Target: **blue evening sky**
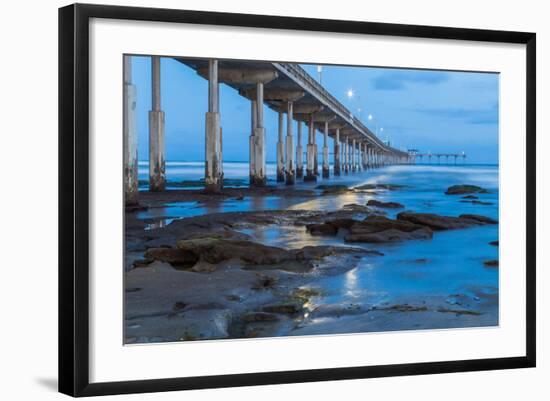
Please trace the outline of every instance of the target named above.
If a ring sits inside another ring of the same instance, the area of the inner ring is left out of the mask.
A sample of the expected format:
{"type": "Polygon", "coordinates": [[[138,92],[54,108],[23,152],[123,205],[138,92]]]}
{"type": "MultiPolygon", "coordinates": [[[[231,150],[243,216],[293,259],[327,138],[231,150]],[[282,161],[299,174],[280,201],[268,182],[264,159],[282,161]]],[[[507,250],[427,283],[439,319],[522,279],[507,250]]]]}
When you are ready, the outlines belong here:
{"type": "MultiPolygon", "coordinates": [[[[414,148],[424,153],[450,153],[467,152],[467,163],[498,163],[498,126],[499,74],[395,69],[366,67],[322,66],[322,84],[373,131],[378,130],[381,140],[389,139],[394,147],[406,149],[414,148]],[[353,89],[354,95],[350,100],[347,95],[349,89],[353,89]],[[368,114],[374,117],[368,121],[368,114]]],[[[188,67],[170,58],[161,58],[161,78],[162,108],[165,112],[165,122],[166,160],[171,161],[202,161],[204,157],[205,114],[207,110],[207,81],[188,67]]],[[[223,156],[225,161],[248,161],[248,137],[250,133],[250,103],[233,89],[223,84],[220,87],[220,107],[223,132],[223,156]]],[[[151,63],[149,57],[133,57],[133,81],[137,88],[138,138],[138,160],[148,160],[148,112],[151,107],[151,63]]],[[[265,119],[268,162],[275,160],[278,118],[276,113],[265,106],[265,119]]],[[[318,78],[317,66],[303,65],[313,77],[318,78]]],[[[322,144],[322,134],[318,132],[317,143],[322,144]]],[[[332,139],[329,143],[332,152],[332,139]]]]}

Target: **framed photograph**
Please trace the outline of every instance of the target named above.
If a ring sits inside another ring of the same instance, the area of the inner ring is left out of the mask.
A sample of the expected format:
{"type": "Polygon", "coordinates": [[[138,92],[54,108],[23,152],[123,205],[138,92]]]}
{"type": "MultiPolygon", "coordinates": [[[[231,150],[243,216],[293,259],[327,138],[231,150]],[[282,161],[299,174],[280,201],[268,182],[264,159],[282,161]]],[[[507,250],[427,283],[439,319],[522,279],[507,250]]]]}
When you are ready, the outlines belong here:
{"type": "Polygon", "coordinates": [[[65,394],[82,396],[533,367],[535,363],[535,34],[531,33],[271,16],[77,4],[59,9],[59,390],[65,394]]]}

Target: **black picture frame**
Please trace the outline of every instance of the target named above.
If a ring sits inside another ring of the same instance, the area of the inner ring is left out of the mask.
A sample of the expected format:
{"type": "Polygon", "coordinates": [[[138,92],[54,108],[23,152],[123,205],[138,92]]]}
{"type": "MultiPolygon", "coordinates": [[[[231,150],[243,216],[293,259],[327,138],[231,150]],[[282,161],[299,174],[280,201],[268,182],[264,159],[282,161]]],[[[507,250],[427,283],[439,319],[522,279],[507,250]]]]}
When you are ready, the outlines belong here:
{"type": "Polygon", "coordinates": [[[257,15],[98,5],[76,4],[59,9],[59,391],[72,396],[84,396],[228,387],[396,376],[535,367],[536,361],[536,287],[535,237],[536,233],[535,177],[536,111],[536,33],[439,27],[257,15]],[[89,23],[91,18],[150,21],[295,30],[476,41],[526,44],[526,145],[527,157],[526,286],[526,355],[519,357],[435,362],[274,372],[95,383],[89,383],[89,221],[89,115],[89,23]]]}

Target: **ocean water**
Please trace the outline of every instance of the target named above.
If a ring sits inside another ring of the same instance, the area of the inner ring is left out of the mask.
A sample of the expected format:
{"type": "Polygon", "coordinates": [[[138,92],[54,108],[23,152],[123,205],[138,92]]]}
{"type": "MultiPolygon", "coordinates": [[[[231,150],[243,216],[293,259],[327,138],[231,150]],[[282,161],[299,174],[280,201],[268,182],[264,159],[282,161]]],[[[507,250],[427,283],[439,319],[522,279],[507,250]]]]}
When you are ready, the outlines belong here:
{"type": "MultiPolygon", "coordinates": [[[[482,310],[491,326],[498,323],[498,295],[499,281],[498,268],[485,267],[483,261],[499,258],[498,248],[488,243],[499,239],[499,225],[489,225],[473,228],[436,232],[432,240],[403,242],[390,244],[351,244],[383,252],[382,258],[369,256],[360,260],[355,268],[340,274],[321,274],[314,278],[311,285],[322,289],[324,296],[315,302],[319,304],[341,303],[374,305],[399,302],[418,304],[430,299],[453,304],[457,294],[468,296],[470,300],[479,300],[485,293],[497,299],[496,308],[482,310]]],[[[375,194],[359,193],[301,199],[272,197],[229,200],[212,205],[204,205],[193,202],[176,202],[164,208],[141,212],[140,218],[165,217],[164,225],[176,218],[215,212],[276,209],[337,210],[348,204],[364,204],[370,199],[400,202],[405,209],[387,210],[389,218],[404,210],[452,216],[463,214],[478,214],[498,219],[499,182],[498,165],[418,165],[391,166],[344,175],[312,183],[297,182],[297,188],[312,188],[320,184],[341,184],[352,186],[374,183],[387,183],[405,185],[401,189],[393,191],[382,190],[375,194]],[[456,184],[473,184],[487,189],[488,193],[476,195],[489,205],[478,205],[464,202],[461,195],[452,196],[443,194],[448,187],[456,184]]],[[[271,245],[292,248],[325,244],[345,246],[341,238],[311,236],[301,227],[272,227],[257,227],[247,231],[258,241],[271,245]]],[[[169,182],[180,182],[184,180],[199,180],[203,175],[203,163],[178,162],[167,164],[167,178],[169,182]]],[[[248,163],[224,163],[225,178],[242,180],[245,186],[248,175],[248,163]]],[[[147,162],[140,164],[140,179],[147,179],[147,162]]],[[[274,179],[275,165],[268,164],[268,175],[274,179]]],[[[452,327],[460,327],[460,320],[451,324],[452,327]]],[[[476,310],[474,302],[467,307],[476,310]]]]}

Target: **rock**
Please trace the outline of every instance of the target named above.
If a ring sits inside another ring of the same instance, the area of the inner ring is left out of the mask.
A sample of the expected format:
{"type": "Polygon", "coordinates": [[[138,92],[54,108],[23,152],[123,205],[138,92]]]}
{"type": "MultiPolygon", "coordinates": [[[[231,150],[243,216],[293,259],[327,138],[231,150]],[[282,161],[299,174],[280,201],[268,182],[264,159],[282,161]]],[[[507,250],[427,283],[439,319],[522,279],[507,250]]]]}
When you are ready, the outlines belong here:
{"type": "Polygon", "coordinates": [[[325,304],[321,305],[316,308],[310,313],[313,318],[326,317],[334,317],[338,318],[342,316],[346,316],[362,314],[367,312],[369,310],[362,308],[360,304],[346,303],[338,303],[334,304],[325,304]]]}
{"type": "Polygon", "coordinates": [[[302,310],[303,306],[303,302],[296,300],[294,301],[282,301],[278,303],[266,305],[262,308],[264,312],[274,313],[287,314],[293,314],[297,313],[302,310]]]}
{"type": "Polygon", "coordinates": [[[471,220],[484,224],[492,225],[493,224],[498,224],[498,221],[494,219],[485,216],[472,214],[463,214],[459,216],[460,219],[464,219],[471,220]]]}
{"type": "Polygon", "coordinates": [[[350,227],[358,221],[354,219],[350,218],[334,218],[336,219],[328,220],[323,223],[306,224],[306,230],[312,235],[316,235],[320,236],[325,235],[333,236],[337,234],[340,229],[350,229],[350,227]]]}
{"type": "Polygon", "coordinates": [[[380,201],[373,199],[372,199],[367,202],[367,206],[372,206],[382,208],[403,208],[405,207],[401,204],[396,202],[386,202],[380,201]]]}
{"type": "Polygon", "coordinates": [[[321,190],[322,190],[322,194],[325,195],[340,194],[349,192],[350,190],[347,186],[343,185],[335,184],[337,185],[319,185],[315,188],[321,190]]]}
{"type": "Polygon", "coordinates": [[[464,203],[468,203],[480,205],[493,205],[493,203],[492,202],[488,202],[476,200],[461,200],[460,202],[464,203]]]}
{"type": "Polygon", "coordinates": [[[453,229],[465,228],[478,225],[493,224],[497,223],[494,220],[484,216],[465,214],[458,217],[442,216],[430,213],[422,213],[402,212],[397,215],[397,219],[428,227],[435,231],[453,229]]]}
{"type": "Polygon", "coordinates": [[[225,228],[208,228],[210,227],[202,228],[196,228],[185,231],[178,235],[178,239],[182,240],[187,239],[199,239],[203,238],[218,239],[245,240],[250,240],[253,238],[248,235],[231,229],[225,228]]]}
{"type": "Polygon", "coordinates": [[[350,228],[351,231],[356,232],[368,232],[373,233],[383,231],[389,229],[395,229],[401,231],[407,232],[411,232],[424,227],[420,225],[415,223],[402,220],[398,220],[390,219],[384,216],[378,216],[374,215],[368,217],[362,221],[358,221],[353,224],[350,228]]]}
{"type": "Polygon", "coordinates": [[[477,311],[472,310],[460,309],[438,308],[437,311],[443,313],[453,313],[457,315],[471,315],[476,316],[481,315],[481,313],[477,311]]]}
{"type": "Polygon", "coordinates": [[[354,187],[354,189],[361,190],[374,190],[378,189],[393,190],[397,190],[406,187],[405,185],[395,184],[391,184],[378,183],[374,184],[365,184],[358,186],[354,187]]]}
{"type": "Polygon", "coordinates": [[[147,257],[169,263],[176,268],[180,266],[187,270],[202,272],[210,272],[216,270],[218,263],[233,259],[240,259],[244,264],[243,268],[247,270],[254,270],[261,269],[266,270],[279,269],[292,272],[306,272],[314,268],[313,262],[328,256],[335,255],[339,253],[360,253],[364,254],[376,252],[355,248],[327,246],[307,246],[300,249],[286,249],[265,245],[251,241],[236,240],[215,238],[197,238],[177,241],[177,248],[156,248],[148,250],[147,257]]]}
{"type": "Polygon", "coordinates": [[[197,258],[213,264],[219,263],[228,259],[238,258],[250,264],[263,265],[277,264],[286,261],[294,259],[292,253],[284,249],[265,245],[249,241],[221,239],[219,238],[198,238],[178,241],[176,247],[181,251],[192,254],[197,258]]]}
{"type": "Polygon", "coordinates": [[[474,185],[460,184],[462,185],[454,185],[450,187],[446,190],[445,194],[450,195],[457,195],[464,194],[479,193],[483,191],[484,191],[484,189],[478,186],[474,185]]]}
{"type": "Polygon", "coordinates": [[[357,220],[350,218],[338,218],[327,221],[326,224],[330,224],[338,229],[349,229],[357,220]]]}
{"type": "Polygon", "coordinates": [[[241,316],[241,319],[245,322],[249,323],[256,322],[268,322],[277,321],[281,319],[274,313],[263,312],[250,312],[241,316]]]}
{"type": "Polygon", "coordinates": [[[290,251],[294,254],[296,260],[301,261],[319,260],[327,256],[335,255],[337,252],[337,250],[343,250],[346,248],[338,248],[330,246],[306,246],[302,248],[290,251]]]}
{"type": "Polygon", "coordinates": [[[465,195],[467,196],[463,196],[462,199],[478,199],[478,196],[472,195],[465,195]]]}
{"type": "Polygon", "coordinates": [[[266,289],[271,288],[276,284],[278,280],[276,277],[266,276],[262,276],[261,278],[260,276],[258,283],[253,286],[252,289],[257,290],[262,290],[266,289]]]}
{"type": "Polygon", "coordinates": [[[139,259],[134,261],[132,265],[136,268],[145,267],[146,267],[155,260],[151,258],[145,258],[143,259],[139,259]]]}
{"type": "Polygon", "coordinates": [[[175,302],[172,308],[173,311],[180,311],[188,306],[183,302],[177,301],[179,302],[175,302]]]}
{"type": "Polygon", "coordinates": [[[211,273],[217,270],[217,265],[210,263],[207,262],[203,260],[199,260],[191,269],[191,271],[199,273],[211,273]]]}
{"type": "Polygon", "coordinates": [[[347,204],[343,206],[343,209],[349,211],[360,213],[367,213],[371,212],[371,209],[366,206],[357,204],[347,204]]]}
{"type": "Polygon", "coordinates": [[[394,220],[381,216],[369,216],[367,219],[357,222],[350,227],[349,233],[345,238],[345,242],[356,242],[375,243],[392,242],[419,239],[431,239],[433,234],[431,229],[410,222],[398,220],[394,220]]]}
{"type": "Polygon", "coordinates": [[[338,228],[333,225],[329,223],[322,223],[320,224],[310,224],[306,225],[306,230],[312,235],[316,235],[320,236],[325,235],[336,235],[338,230],[338,228]]]}
{"type": "Polygon", "coordinates": [[[313,297],[317,297],[322,295],[322,294],[321,290],[312,288],[305,287],[301,287],[296,289],[292,292],[292,296],[299,299],[306,300],[306,301],[313,297]]]}
{"type": "Polygon", "coordinates": [[[373,310],[382,311],[405,312],[424,312],[428,310],[429,309],[425,306],[415,306],[407,304],[396,304],[394,305],[381,307],[377,306],[373,307],[373,310]]]}
{"type": "Polygon", "coordinates": [[[487,260],[483,262],[484,266],[489,267],[498,267],[499,265],[499,261],[497,260],[487,260]]]}
{"type": "Polygon", "coordinates": [[[197,263],[199,259],[199,255],[189,251],[175,248],[167,248],[164,247],[160,248],[150,248],[146,250],[145,255],[146,259],[158,260],[164,262],[168,263],[176,268],[190,268],[197,263]]]}
{"type": "Polygon", "coordinates": [[[144,211],[148,210],[148,207],[144,205],[136,204],[130,204],[125,206],[125,212],[128,213],[132,213],[140,211],[144,211]]]}
{"type": "Polygon", "coordinates": [[[425,228],[421,228],[417,230],[409,232],[400,231],[395,229],[390,229],[374,233],[368,233],[350,234],[345,237],[345,241],[351,243],[376,243],[397,242],[411,240],[420,240],[431,239],[433,235],[431,230],[425,228]]]}
{"type": "Polygon", "coordinates": [[[489,245],[496,246],[498,247],[499,245],[499,241],[497,240],[495,241],[493,241],[489,242],[489,245]]]}

